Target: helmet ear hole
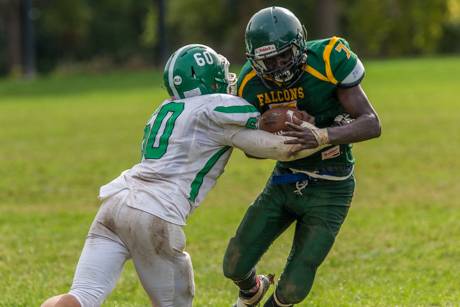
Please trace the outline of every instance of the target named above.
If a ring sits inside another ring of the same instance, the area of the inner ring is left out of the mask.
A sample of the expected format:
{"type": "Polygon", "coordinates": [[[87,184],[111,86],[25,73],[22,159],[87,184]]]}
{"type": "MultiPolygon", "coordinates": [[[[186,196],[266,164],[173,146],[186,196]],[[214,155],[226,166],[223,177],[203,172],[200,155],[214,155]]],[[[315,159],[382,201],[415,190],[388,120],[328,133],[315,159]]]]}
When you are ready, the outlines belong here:
{"type": "Polygon", "coordinates": [[[196,78],[196,74],[193,66],[191,66],[191,75],[195,80],[196,78]]]}

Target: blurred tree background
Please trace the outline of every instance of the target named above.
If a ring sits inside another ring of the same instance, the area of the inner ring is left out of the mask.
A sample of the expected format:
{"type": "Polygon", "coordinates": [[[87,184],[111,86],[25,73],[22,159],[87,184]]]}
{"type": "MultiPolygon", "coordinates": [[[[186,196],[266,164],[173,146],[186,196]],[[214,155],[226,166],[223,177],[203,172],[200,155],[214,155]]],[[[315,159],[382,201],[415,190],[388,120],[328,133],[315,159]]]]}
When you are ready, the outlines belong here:
{"type": "Polygon", "coordinates": [[[24,10],[26,0],[0,0],[0,75],[20,75],[23,70],[25,49],[24,32],[27,16],[31,19],[34,31],[36,70],[40,73],[47,73],[57,69],[72,69],[76,67],[88,70],[104,70],[116,67],[142,67],[154,65],[162,66],[164,62],[163,52],[169,53],[180,45],[197,42],[207,44],[226,55],[232,62],[239,63],[244,62],[244,29],[250,17],[259,9],[273,5],[283,6],[292,10],[305,25],[309,33],[309,39],[338,35],[345,37],[357,53],[366,57],[394,57],[420,55],[430,55],[438,53],[455,53],[460,51],[460,0],[307,0],[303,1],[293,0],[278,1],[256,0],[105,0],[32,0],[32,8],[29,12],[24,10]],[[164,5],[165,30],[161,31],[160,15],[159,5],[164,5]]]}

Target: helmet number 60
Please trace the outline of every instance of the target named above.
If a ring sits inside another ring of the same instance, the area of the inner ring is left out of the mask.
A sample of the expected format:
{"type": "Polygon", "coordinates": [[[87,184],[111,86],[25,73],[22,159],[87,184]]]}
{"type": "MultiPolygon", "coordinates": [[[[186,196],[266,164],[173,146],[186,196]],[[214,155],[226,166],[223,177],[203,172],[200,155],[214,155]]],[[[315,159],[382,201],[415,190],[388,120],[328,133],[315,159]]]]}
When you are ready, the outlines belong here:
{"type": "Polygon", "coordinates": [[[196,62],[198,66],[203,66],[207,64],[213,64],[213,59],[210,53],[206,51],[205,50],[202,54],[200,53],[196,53],[193,55],[196,62]]]}

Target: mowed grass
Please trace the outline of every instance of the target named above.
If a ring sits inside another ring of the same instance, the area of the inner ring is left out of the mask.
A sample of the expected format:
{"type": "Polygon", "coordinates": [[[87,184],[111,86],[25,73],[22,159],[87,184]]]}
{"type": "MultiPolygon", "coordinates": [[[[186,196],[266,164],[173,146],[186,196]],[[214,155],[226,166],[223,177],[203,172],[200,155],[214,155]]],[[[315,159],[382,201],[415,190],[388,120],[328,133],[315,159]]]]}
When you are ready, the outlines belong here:
{"type": "MultiPolygon", "coordinates": [[[[460,159],[460,115],[459,110],[460,58],[367,61],[367,76],[363,85],[383,121],[382,138],[355,145],[357,184],[356,194],[348,217],[329,256],[320,268],[310,295],[300,306],[460,306],[459,274],[460,270],[460,159]]],[[[153,110],[166,97],[159,72],[120,73],[99,76],[84,75],[44,78],[32,82],[0,81],[0,306],[37,306],[48,296],[68,291],[87,231],[99,204],[97,198],[98,188],[138,161],[141,138],[145,122],[153,110]]],[[[246,208],[261,190],[274,162],[250,160],[235,150],[226,171],[200,208],[194,213],[185,229],[188,241],[187,248],[192,257],[195,271],[196,293],[195,306],[230,306],[236,296],[236,287],[222,276],[221,263],[228,239],[232,236],[246,208]]],[[[128,263],[116,287],[103,306],[148,306],[148,301],[138,281],[132,264],[128,263]]],[[[279,277],[291,246],[292,229],[289,229],[270,249],[260,262],[259,272],[273,272],[279,277]]]]}

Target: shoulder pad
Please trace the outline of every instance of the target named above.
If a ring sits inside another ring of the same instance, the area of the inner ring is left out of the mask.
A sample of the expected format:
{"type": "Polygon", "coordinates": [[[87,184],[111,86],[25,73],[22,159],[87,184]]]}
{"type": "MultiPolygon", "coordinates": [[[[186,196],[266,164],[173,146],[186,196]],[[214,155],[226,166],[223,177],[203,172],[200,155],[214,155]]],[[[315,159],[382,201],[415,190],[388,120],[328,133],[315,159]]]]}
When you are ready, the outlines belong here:
{"type": "Polygon", "coordinates": [[[256,72],[252,67],[249,62],[250,61],[247,61],[241,70],[239,76],[238,75],[237,90],[237,95],[241,97],[245,97],[243,96],[244,92],[244,89],[247,83],[252,79],[257,76],[256,72]]]}
{"type": "Polygon", "coordinates": [[[358,84],[364,76],[364,68],[357,56],[350,48],[349,44],[345,39],[337,37],[331,37],[324,49],[323,54],[323,58],[325,65],[326,76],[330,82],[338,86],[349,86],[358,84]]]}

